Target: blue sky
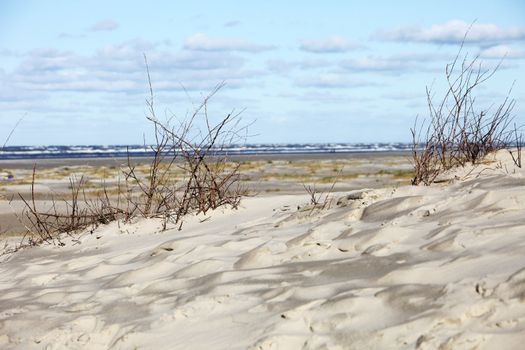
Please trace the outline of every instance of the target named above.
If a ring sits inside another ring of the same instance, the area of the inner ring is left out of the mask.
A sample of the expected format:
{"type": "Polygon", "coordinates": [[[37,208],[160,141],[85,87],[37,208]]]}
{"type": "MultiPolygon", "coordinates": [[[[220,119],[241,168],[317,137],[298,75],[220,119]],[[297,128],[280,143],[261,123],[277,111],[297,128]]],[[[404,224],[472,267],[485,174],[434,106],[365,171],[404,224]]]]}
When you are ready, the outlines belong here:
{"type": "Polygon", "coordinates": [[[416,116],[424,117],[427,113],[425,87],[434,83],[436,97],[441,96],[445,65],[454,57],[466,29],[474,21],[464,49],[471,55],[478,55],[487,67],[493,66],[506,56],[498,73],[480,88],[476,98],[480,108],[500,102],[515,80],[512,96],[516,101],[515,113],[518,124],[525,124],[525,1],[447,1],[433,2],[411,1],[248,1],[0,1],[0,137],[5,138],[19,119],[23,117],[9,144],[137,144],[150,129],[145,119],[148,87],[143,54],[148,58],[158,115],[182,117],[216,84],[225,81],[226,85],[210,103],[211,118],[220,118],[233,109],[242,110],[245,123],[252,122],[249,142],[343,142],[410,141],[409,130],[416,116]]]}

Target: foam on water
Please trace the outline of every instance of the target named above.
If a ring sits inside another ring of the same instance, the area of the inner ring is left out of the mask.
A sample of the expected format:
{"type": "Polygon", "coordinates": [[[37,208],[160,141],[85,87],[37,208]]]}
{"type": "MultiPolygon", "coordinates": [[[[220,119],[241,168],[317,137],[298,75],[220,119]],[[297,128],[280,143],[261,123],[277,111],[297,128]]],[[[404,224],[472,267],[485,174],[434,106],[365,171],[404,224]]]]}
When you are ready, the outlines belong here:
{"type": "MultiPolygon", "coordinates": [[[[20,159],[53,158],[124,157],[129,155],[133,157],[148,156],[153,155],[150,146],[136,145],[79,145],[65,146],[51,145],[49,146],[9,146],[0,151],[0,159],[20,159]]],[[[289,154],[330,153],[361,152],[388,151],[409,151],[412,145],[404,143],[326,143],[322,144],[306,143],[290,143],[288,144],[256,144],[230,145],[214,152],[218,154],[243,155],[272,154],[289,154]]]]}

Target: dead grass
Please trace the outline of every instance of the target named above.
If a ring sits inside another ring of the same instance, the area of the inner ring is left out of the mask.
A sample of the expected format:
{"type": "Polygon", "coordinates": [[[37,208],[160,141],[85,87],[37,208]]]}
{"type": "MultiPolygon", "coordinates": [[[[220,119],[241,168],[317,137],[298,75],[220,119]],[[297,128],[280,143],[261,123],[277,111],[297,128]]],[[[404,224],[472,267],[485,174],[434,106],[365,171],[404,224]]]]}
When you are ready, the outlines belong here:
{"type": "Polygon", "coordinates": [[[413,170],[381,170],[375,174],[385,176],[390,176],[396,179],[407,180],[411,179],[413,178],[415,174],[413,170]]]}

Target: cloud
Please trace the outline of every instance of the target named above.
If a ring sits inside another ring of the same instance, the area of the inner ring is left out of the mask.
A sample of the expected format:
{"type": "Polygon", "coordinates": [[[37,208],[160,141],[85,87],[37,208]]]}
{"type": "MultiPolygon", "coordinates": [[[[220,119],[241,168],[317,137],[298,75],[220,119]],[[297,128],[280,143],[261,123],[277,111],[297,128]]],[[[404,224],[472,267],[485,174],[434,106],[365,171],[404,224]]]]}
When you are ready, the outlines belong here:
{"type": "Polygon", "coordinates": [[[92,31],[112,31],[118,28],[119,24],[115,21],[110,19],[106,19],[98,22],[93,25],[90,29],[92,31]]]}
{"type": "Polygon", "coordinates": [[[289,73],[298,68],[302,70],[324,69],[335,66],[338,63],[322,59],[306,59],[299,61],[290,61],[279,59],[269,59],[266,63],[268,70],[274,73],[279,74],[285,74],[289,73]]]}
{"type": "Polygon", "coordinates": [[[0,48],[0,56],[13,57],[18,57],[22,55],[19,52],[12,50],[4,48],[0,48]]]}
{"type": "Polygon", "coordinates": [[[334,94],[332,91],[334,90],[310,90],[301,95],[297,96],[296,99],[303,102],[309,102],[320,103],[324,104],[328,103],[333,104],[346,104],[350,101],[360,103],[366,102],[374,100],[374,98],[366,97],[360,97],[350,96],[347,94],[334,94]]]}
{"type": "Polygon", "coordinates": [[[402,27],[389,31],[381,31],[373,35],[373,38],[388,41],[411,42],[422,42],[438,44],[458,44],[462,42],[467,32],[469,32],[465,40],[466,43],[483,45],[513,41],[520,41],[525,40],[525,27],[520,28],[516,27],[502,28],[492,24],[481,24],[475,23],[471,24],[460,20],[453,20],[442,24],[434,25],[429,28],[424,28],[415,26],[411,27],[402,27]]]}
{"type": "Polygon", "coordinates": [[[142,57],[144,53],[148,54],[149,52],[153,52],[160,44],[150,42],[150,41],[139,38],[135,38],[118,44],[113,44],[104,46],[97,51],[97,55],[110,60],[114,60],[121,59],[125,60],[139,57],[142,57]]]}
{"type": "Polygon", "coordinates": [[[520,59],[525,58],[525,50],[515,48],[504,45],[498,45],[483,49],[480,53],[480,57],[488,59],[496,58],[497,59],[505,58],[514,59],[520,59]]]}
{"type": "Polygon", "coordinates": [[[340,63],[340,67],[346,70],[361,72],[377,71],[382,72],[391,72],[398,73],[406,71],[414,68],[415,64],[408,61],[388,59],[388,58],[369,57],[365,59],[353,59],[345,60],[340,63]]]}
{"type": "Polygon", "coordinates": [[[234,38],[212,38],[202,33],[196,33],[185,40],[184,49],[198,51],[232,51],[255,52],[260,52],[274,49],[275,47],[267,45],[259,45],[242,39],[234,38]]]}
{"type": "MultiPolygon", "coordinates": [[[[46,99],[47,95],[33,91],[29,91],[15,87],[9,81],[5,81],[4,84],[0,85],[0,102],[31,101],[42,101],[46,99]]],[[[4,80],[0,74],[0,81],[4,80]]]]}
{"type": "Polygon", "coordinates": [[[0,72],[0,85],[11,86],[8,90],[52,94],[74,92],[110,92],[130,94],[143,93],[147,87],[146,70],[143,54],[146,51],[154,88],[158,91],[169,91],[194,90],[207,91],[222,81],[226,81],[229,88],[248,86],[252,80],[267,74],[264,70],[245,69],[245,59],[230,52],[213,51],[209,52],[181,50],[175,52],[160,43],[154,43],[141,39],[135,39],[121,43],[104,46],[91,55],[83,55],[51,48],[41,48],[24,53],[21,62],[10,72],[0,72]]]}
{"type": "Polygon", "coordinates": [[[334,65],[334,63],[333,62],[321,59],[304,59],[299,63],[299,67],[302,69],[309,69],[326,68],[334,65]]]}
{"type": "Polygon", "coordinates": [[[348,59],[340,61],[339,66],[344,69],[359,72],[388,72],[396,74],[407,72],[433,70],[429,63],[436,62],[445,61],[451,58],[450,56],[443,54],[411,53],[404,53],[384,57],[376,56],[369,56],[365,58],[357,59],[348,59]]]}
{"type": "Polygon", "coordinates": [[[279,59],[271,59],[266,62],[267,69],[273,73],[281,75],[286,75],[292,72],[297,66],[297,63],[279,59]]]}
{"type": "Polygon", "coordinates": [[[59,39],[74,39],[85,38],[86,36],[87,35],[81,34],[72,34],[64,32],[61,32],[58,36],[59,39]]]}
{"type": "Polygon", "coordinates": [[[24,58],[17,68],[17,73],[22,74],[29,74],[44,72],[55,72],[64,68],[64,66],[70,67],[75,62],[75,56],[73,53],[66,51],[62,51],[52,48],[38,48],[31,51],[24,55],[24,58]]]}
{"type": "Polygon", "coordinates": [[[392,91],[394,92],[383,93],[380,97],[382,98],[394,100],[419,100],[426,101],[426,97],[424,93],[420,92],[416,93],[417,92],[396,91],[392,91]]]}
{"type": "Polygon", "coordinates": [[[313,53],[341,53],[351,51],[360,47],[350,42],[346,39],[342,37],[338,36],[332,36],[326,38],[315,40],[306,40],[302,41],[300,48],[301,50],[313,53]]]}
{"type": "Polygon", "coordinates": [[[240,57],[227,52],[210,52],[188,51],[180,51],[182,52],[172,53],[158,54],[152,56],[152,60],[158,68],[168,70],[178,69],[183,70],[206,71],[222,69],[230,69],[234,70],[243,66],[244,66],[245,60],[240,57]]]}
{"type": "Polygon", "coordinates": [[[452,55],[446,53],[432,52],[405,52],[403,53],[399,53],[391,55],[386,57],[386,60],[394,61],[417,62],[434,62],[438,61],[449,60],[454,57],[455,53],[452,55]]]}
{"type": "Polygon", "coordinates": [[[299,87],[314,88],[353,88],[374,85],[373,83],[368,82],[349,78],[349,77],[338,74],[333,74],[327,73],[325,74],[320,74],[316,76],[304,77],[300,78],[295,81],[295,85],[299,87]]]}
{"type": "Polygon", "coordinates": [[[225,23],[224,24],[225,27],[233,27],[237,26],[241,24],[241,21],[237,20],[233,20],[229,21],[225,23]]]}

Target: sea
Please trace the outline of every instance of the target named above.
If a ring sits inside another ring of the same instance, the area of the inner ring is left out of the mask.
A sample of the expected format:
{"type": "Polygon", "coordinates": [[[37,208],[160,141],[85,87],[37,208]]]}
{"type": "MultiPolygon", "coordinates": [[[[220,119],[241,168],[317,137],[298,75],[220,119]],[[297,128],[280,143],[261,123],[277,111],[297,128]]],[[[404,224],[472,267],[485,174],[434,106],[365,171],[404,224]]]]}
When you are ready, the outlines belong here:
{"type": "MultiPolygon", "coordinates": [[[[138,145],[86,145],[64,146],[50,145],[52,146],[7,146],[0,150],[0,160],[21,159],[35,159],[84,158],[129,157],[144,157],[151,156],[153,152],[150,146],[138,145]]],[[[217,155],[253,155],[276,154],[311,154],[334,153],[370,152],[387,151],[406,151],[411,150],[412,145],[405,143],[291,143],[287,144],[255,144],[231,145],[211,151],[217,155]]]]}

